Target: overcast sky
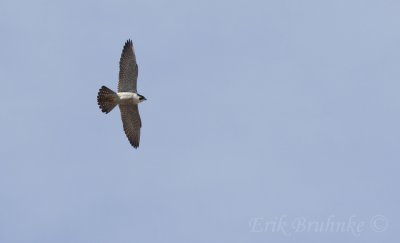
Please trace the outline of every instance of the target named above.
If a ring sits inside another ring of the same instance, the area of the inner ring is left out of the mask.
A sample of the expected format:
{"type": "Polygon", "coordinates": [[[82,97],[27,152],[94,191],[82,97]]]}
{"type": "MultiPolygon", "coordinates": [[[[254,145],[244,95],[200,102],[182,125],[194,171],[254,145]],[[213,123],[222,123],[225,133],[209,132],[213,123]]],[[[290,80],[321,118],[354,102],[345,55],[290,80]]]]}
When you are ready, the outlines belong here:
{"type": "Polygon", "coordinates": [[[399,242],[400,100],[400,2],[393,0],[346,0],[324,1],[319,0],[217,1],[22,1],[0,0],[0,79],[1,83],[0,170],[0,242],[80,243],[173,242],[219,243],[228,242],[399,242]],[[99,110],[96,99],[98,89],[104,85],[116,90],[119,60],[123,45],[128,38],[133,39],[139,68],[138,91],[148,99],[139,106],[143,124],[139,150],[133,150],[124,134],[118,108],[106,115],[99,110]]]}

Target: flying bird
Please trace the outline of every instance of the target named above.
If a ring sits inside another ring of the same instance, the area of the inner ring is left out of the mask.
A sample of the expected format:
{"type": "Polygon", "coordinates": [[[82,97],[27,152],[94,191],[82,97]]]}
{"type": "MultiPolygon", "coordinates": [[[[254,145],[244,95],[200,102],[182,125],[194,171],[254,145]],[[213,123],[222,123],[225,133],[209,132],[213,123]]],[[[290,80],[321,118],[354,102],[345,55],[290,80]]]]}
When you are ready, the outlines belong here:
{"type": "Polygon", "coordinates": [[[118,91],[117,93],[103,85],[98,92],[97,101],[101,111],[107,114],[118,104],[120,110],[124,131],[131,145],[135,148],[139,148],[140,136],[140,131],[142,124],[138,108],[138,104],[146,100],[144,96],[138,94],[137,89],[138,65],[137,64],[132,41],[129,39],[124,45],[119,64],[120,65],[118,87],[118,91]]]}

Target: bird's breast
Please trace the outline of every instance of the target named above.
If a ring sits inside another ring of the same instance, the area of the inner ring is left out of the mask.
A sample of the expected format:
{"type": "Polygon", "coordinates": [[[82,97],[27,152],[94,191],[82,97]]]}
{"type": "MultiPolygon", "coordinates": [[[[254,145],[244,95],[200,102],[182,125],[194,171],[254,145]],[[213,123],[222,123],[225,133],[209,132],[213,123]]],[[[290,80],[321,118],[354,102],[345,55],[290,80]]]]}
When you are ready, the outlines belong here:
{"type": "Polygon", "coordinates": [[[117,92],[119,99],[119,104],[138,104],[139,102],[139,97],[136,93],[130,92],[117,92]]]}

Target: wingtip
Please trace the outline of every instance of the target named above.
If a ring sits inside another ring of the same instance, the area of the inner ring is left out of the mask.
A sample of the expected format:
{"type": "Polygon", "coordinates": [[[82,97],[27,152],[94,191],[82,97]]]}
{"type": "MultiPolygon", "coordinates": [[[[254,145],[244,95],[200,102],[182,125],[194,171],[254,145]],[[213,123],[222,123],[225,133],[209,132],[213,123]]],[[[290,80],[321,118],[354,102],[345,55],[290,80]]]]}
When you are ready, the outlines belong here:
{"type": "Polygon", "coordinates": [[[138,149],[139,145],[140,144],[137,144],[131,143],[131,145],[134,149],[138,149]]]}
{"type": "Polygon", "coordinates": [[[133,44],[131,39],[129,39],[125,42],[125,46],[132,46],[133,44]]]}

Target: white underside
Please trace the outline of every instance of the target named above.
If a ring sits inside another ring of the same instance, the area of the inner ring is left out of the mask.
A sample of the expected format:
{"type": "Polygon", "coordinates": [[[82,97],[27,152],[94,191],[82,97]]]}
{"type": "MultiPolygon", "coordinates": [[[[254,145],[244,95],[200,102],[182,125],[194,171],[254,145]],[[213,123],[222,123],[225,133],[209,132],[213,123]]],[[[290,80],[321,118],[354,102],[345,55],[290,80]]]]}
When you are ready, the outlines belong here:
{"type": "Polygon", "coordinates": [[[119,104],[136,104],[140,103],[139,97],[136,93],[132,92],[118,92],[117,94],[119,98],[119,104]]]}

